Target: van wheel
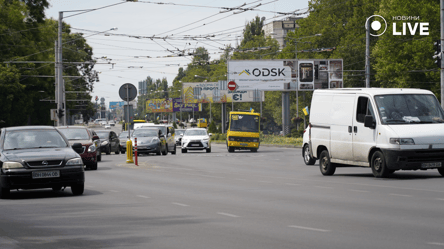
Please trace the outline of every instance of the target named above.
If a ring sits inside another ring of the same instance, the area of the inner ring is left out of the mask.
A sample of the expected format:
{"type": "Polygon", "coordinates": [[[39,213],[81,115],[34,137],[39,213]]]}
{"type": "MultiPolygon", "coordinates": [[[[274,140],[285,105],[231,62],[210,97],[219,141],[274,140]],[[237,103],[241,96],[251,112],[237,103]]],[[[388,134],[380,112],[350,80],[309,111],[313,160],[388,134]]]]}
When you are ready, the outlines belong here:
{"type": "Polygon", "coordinates": [[[336,169],[336,165],[330,162],[330,159],[329,154],[327,150],[321,151],[319,164],[320,166],[320,170],[323,175],[333,175],[336,169]]]}
{"type": "Polygon", "coordinates": [[[440,176],[444,176],[444,168],[442,167],[440,167],[439,169],[438,167],[438,172],[442,175],[440,176]]]}
{"type": "Polygon", "coordinates": [[[386,168],[385,160],[382,152],[380,151],[376,151],[373,155],[371,161],[371,167],[373,175],[377,178],[384,178],[388,176],[390,174],[390,170],[386,168]]]}
{"type": "Polygon", "coordinates": [[[310,151],[309,146],[307,143],[304,147],[303,152],[304,163],[307,165],[314,165],[316,161],[316,159],[315,159],[310,156],[310,151]]]}
{"type": "Polygon", "coordinates": [[[253,148],[249,150],[252,152],[257,152],[259,150],[257,148],[253,148]]]}
{"type": "Polygon", "coordinates": [[[226,147],[228,148],[228,152],[231,152],[229,153],[234,152],[234,148],[230,147],[226,147]]]}

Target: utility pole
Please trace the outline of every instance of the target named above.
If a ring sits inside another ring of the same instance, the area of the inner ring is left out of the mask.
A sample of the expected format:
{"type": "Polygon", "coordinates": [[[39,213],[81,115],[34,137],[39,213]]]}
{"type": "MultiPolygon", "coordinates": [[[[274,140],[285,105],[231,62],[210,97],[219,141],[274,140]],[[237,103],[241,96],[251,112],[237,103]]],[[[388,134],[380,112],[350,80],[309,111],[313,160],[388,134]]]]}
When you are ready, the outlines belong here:
{"type": "Polygon", "coordinates": [[[365,59],[365,78],[366,88],[370,88],[370,38],[369,21],[369,17],[366,21],[365,25],[366,33],[366,40],[365,59]]]}
{"type": "Polygon", "coordinates": [[[444,59],[442,55],[442,53],[444,50],[444,0],[441,0],[440,3],[440,10],[441,8],[440,16],[441,26],[440,24],[441,42],[441,66],[440,73],[441,91],[441,105],[443,109],[444,107],[444,63],[444,59]]]}
{"type": "Polygon", "coordinates": [[[56,65],[57,63],[57,88],[58,96],[57,101],[58,121],[56,125],[61,126],[65,125],[65,119],[66,121],[65,114],[66,116],[65,109],[64,92],[63,71],[62,48],[62,30],[63,12],[59,12],[58,32],[57,53],[58,55],[56,65]]]}

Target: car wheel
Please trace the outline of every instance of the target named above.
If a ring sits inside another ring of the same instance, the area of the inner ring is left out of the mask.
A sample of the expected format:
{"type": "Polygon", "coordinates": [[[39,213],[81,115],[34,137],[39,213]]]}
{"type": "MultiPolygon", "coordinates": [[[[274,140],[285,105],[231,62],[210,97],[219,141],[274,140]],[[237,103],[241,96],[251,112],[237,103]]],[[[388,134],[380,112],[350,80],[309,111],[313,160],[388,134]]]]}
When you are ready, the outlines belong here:
{"type": "Polygon", "coordinates": [[[98,163],[96,162],[89,167],[91,170],[97,170],[98,166],[98,163]]]}
{"type": "Polygon", "coordinates": [[[84,183],[80,183],[82,184],[76,184],[71,186],[71,190],[74,196],[75,195],[82,195],[84,191],[84,183]]]}
{"type": "Polygon", "coordinates": [[[187,153],[187,149],[182,149],[181,152],[183,153],[187,153]]]}
{"type": "Polygon", "coordinates": [[[101,161],[102,157],[101,159],[101,153],[99,149],[97,156],[97,161],[101,161]]]}
{"type": "Polygon", "coordinates": [[[386,166],[384,156],[382,152],[380,151],[376,151],[373,155],[371,161],[371,167],[373,175],[377,178],[384,178],[388,176],[390,174],[389,171],[386,166]]]}
{"type": "Polygon", "coordinates": [[[207,148],[209,149],[206,149],[206,153],[210,153],[211,152],[211,148],[207,148]]]}
{"type": "Polygon", "coordinates": [[[120,154],[120,149],[121,148],[117,147],[117,151],[116,149],[115,154],[120,154]]]}
{"type": "Polygon", "coordinates": [[[309,146],[307,143],[304,147],[303,152],[304,163],[307,165],[314,165],[316,161],[316,159],[312,158],[310,154],[310,151],[309,146]]]}
{"type": "Polygon", "coordinates": [[[1,199],[5,199],[9,198],[10,194],[10,190],[11,189],[7,188],[0,187],[0,197],[1,199]]]}
{"type": "Polygon", "coordinates": [[[171,153],[172,155],[176,155],[176,149],[177,151],[176,145],[174,145],[174,149],[171,153]]]}
{"type": "Polygon", "coordinates": [[[156,150],[156,155],[161,155],[161,151],[159,147],[157,152],[156,150]]]}
{"type": "Polygon", "coordinates": [[[330,162],[330,159],[329,154],[327,150],[321,151],[319,164],[320,166],[320,170],[322,174],[327,176],[332,175],[333,175],[336,169],[336,165],[330,162]]]}
{"type": "Polygon", "coordinates": [[[442,175],[440,176],[444,176],[444,168],[442,167],[440,167],[439,169],[438,167],[438,172],[442,175]]]}
{"type": "Polygon", "coordinates": [[[166,145],[164,151],[163,150],[162,155],[167,155],[168,153],[168,145],[166,145]]]}
{"type": "Polygon", "coordinates": [[[52,190],[58,192],[56,191],[60,191],[62,188],[62,186],[56,186],[52,187],[52,190]]]}
{"type": "Polygon", "coordinates": [[[111,153],[111,147],[110,144],[107,148],[106,153],[106,155],[110,155],[111,153]]]}

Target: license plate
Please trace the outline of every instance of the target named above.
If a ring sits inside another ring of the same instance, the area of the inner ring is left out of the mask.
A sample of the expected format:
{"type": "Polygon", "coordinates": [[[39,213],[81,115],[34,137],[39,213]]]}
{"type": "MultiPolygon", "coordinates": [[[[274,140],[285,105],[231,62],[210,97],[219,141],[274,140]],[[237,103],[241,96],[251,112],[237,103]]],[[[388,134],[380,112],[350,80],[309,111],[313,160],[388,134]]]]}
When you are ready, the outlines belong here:
{"type": "Polygon", "coordinates": [[[248,144],[244,143],[240,143],[241,146],[248,146],[248,144]]]}
{"type": "Polygon", "coordinates": [[[193,144],[190,146],[200,146],[197,144],[193,144]]]}
{"type": "Polygon", "coordinates": [[[433,163],[422,163],[421,166],[423,168],[437,168],[442,166],[442,163],[440,162],[437,162],[433,163]]]}
{"type": "Polygon", "coordinates": [[[41,171],[39,172],[32,172],[32,177],[33,179],[42,178],[53,178],[60,177],[60,172],[58,171],[41,171]]]}

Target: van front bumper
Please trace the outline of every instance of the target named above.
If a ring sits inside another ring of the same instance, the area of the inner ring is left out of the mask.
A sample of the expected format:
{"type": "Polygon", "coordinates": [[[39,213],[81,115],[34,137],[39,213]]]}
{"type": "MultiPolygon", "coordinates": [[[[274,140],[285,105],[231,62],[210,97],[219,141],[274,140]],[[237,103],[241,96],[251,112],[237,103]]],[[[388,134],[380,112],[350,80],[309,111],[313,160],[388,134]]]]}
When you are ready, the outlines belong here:
{"type": "Polygon", "coordinates": [[[435,149],[413,150],[399,150],[381,149],[384,155],[386,163],[387,168],[394,170],[407,170],[430,169],[444,167],[444,149],[435,149]]]}

